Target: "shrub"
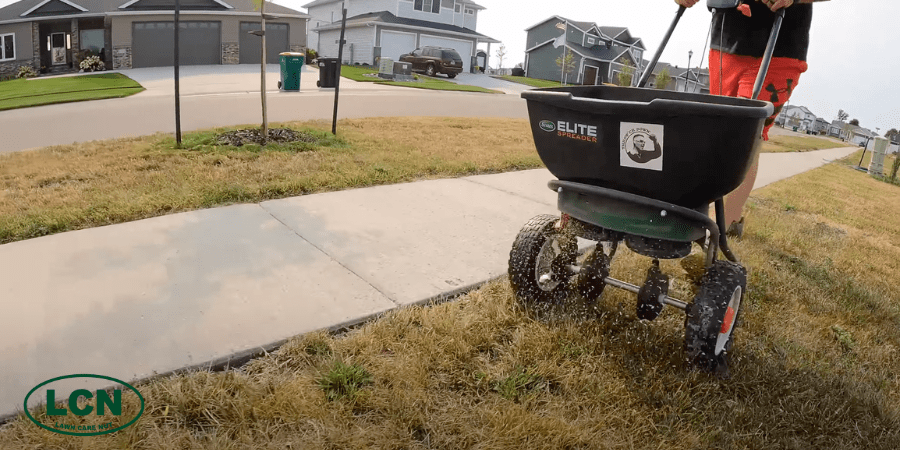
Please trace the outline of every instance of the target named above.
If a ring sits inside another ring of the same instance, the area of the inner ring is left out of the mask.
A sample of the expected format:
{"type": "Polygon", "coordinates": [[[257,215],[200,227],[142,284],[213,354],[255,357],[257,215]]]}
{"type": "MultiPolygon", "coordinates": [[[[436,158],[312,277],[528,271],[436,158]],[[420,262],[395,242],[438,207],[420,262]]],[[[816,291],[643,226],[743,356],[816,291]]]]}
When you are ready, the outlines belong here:
{"type": "Polygon", "coordinates": [[[105,65],[98,56],[90,56],[81,61],[79,67],[84,70],[93,72],[96,71],[101,71],[105,69],[105,65]]]}
{"type": "Polygon", "coordinates": [[[318,55],[316,51],[312,49],[306,49],[306,60],[307,64],[313,64],[313,61],[316,60],[318,55]]]}
{"type": "Polygon", "coordinates": [[[38,75],[37,71],[31,66],[24,65],[19,67],[15,78],[28,78],[37,77],[38,75]]]}

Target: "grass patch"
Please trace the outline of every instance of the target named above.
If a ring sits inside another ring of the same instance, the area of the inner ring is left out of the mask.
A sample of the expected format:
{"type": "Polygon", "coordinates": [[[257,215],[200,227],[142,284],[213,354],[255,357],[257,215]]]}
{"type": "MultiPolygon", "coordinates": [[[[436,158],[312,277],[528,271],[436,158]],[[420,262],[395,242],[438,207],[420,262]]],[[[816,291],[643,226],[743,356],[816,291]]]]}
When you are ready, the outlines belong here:
{"type": "MultiPolygon", "coordinates": [[[[146,412],[134,426],[113,435],[79,438],[79,445],[100,450],[120,448],[490,448],[494,449],[627,448],[764,448],[895,449],[900,447],[900,242],[900,190],[840,164],[833,164],[756,190],[748,203],[746,237],[731,244],[751,273],[732,356],[732,379],[725,381],[684,369],[682,343],[684,314],[667,308],[652,324],[634,317],[634,294],[608,288],[596,307],[579,316],[537,320],[518,308],[506,280],[493,282],[451,303],[400,309],[342,335],[313,333],[291,340],[280,349],[235,371],[175,376],[137,386],[146,399],[146,412]],[[329,401],[323,384],[341,400],[329,401]],[[353,401],[341,393],[356,389],[353,401]],[[322,374],[333,374],[325,384],[322,374]]],[[[21,416],[0,430],[0,448],[64,448],[70,439],[44,431],[21,416]]],[[[613,277],[640,284],[651,261],[622,248],[611,268],[613,277]]],[[[676,277],[669,295],[689,300],[692,291],[676,261],[662,261],[662,270],[676,277]]],[[[126,392],[123,398],[127,412],[138,408],[136,396],[126,392]]]]}
{"type": "Polygon", "coordinates": [[[43,105],[129,96],[145,90],[141,85],[124,75],[116,73],[99,74],[45,79],[20,79],[0,82],[0,110],[4,110],[43,105]]]}
{"type": "Polygon", "coordinates": [[[182,149],[175,149],[174,137],[162,135],[75,144],[0,155],[0,244],[50,234],[235,203],[254,202],[320,192],[402,182],[536,168],[543,166],[535,150],[528,121],[520,119],[411,118],[341,120],[338,138],[330,135],[330,121],[269,125],[273,128],[283,126],[311,134],[317,141],[261,146],[250,144],[239,147],[215,145],[215,134],[244,127],[225,128],[184,134],[182,149]],[[433,145],[447,141],[447,136],[453,136],[452,144],[433,145]]]}
{"type": "Polygon", "coordinates": [[[377,69],[360,66],[351,66],[343,65],[341,75],[346,78],[356,81],[363,82],[373,82],[388,85],[433,90],[473,92],[500,94],[504,92],[482,88],[482,87],[460,84],[450,81],[433,77],[427,77],[418,73],[419,80],[414,82],[398,82],[385,80],[365,75],[377,73],[377,69]]]}
{"type": "Polygon", "coordinates": [[[770,134],[770,141],[763,141],[760,151],[764,153],[793,152],[802,152],[834,148],[845,147],[849,144],[836,142],[831,140],[814,137],[787,136],[770,134]]]}
{"type": "Polygon", "coordinates": [[[512,82],[540,88],[560,87],[564,85],[558,82],[532,78],[516,76],[504,75],[494,77],[497,78],[512,82]]]}

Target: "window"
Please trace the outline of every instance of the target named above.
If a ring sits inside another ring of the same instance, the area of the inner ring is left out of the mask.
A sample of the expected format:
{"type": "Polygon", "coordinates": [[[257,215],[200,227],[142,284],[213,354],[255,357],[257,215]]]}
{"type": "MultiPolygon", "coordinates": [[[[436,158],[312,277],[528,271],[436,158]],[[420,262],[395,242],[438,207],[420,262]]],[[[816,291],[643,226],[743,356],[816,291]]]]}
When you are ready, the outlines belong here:
{"type": "Polygon", "coordinates": [[[465,10],[465,14],[470,15],[474,15],[474,10],[472,9],[466,8],[465,10]]]}
{"type": "Polygon", "coordinates": [[[590,45],[594,45],[596,41],[595,40],[593,37],[588,37],[587,39],[587,43],[590,45]]]}
{"type": "Polygon", "coordinates": [[[454,9],[455,13],[460,13],[461,11],[461,6],[460,4],[456,4],[454,9]]]}
{"type": "Polygon", "coordinates": [[[414,0],[414,9],[419,11],[436,13],[440,13],[440,6],[441,0],[414,0]]]}
{"type": "Polygon", "coordinates": [[[80,35],[79,44],[82,50],[88,50],[95,54],[99,54],[100,50],[104,48],[104,30],[100,29],[92,29],[88,30],[80,30],[80,35]]]}
{"type": "Polygon", "coordinates": [[[9,60],[15,60],[15,39],[14,34],[5,34],[0,36],[0,61],[9,60]]]}

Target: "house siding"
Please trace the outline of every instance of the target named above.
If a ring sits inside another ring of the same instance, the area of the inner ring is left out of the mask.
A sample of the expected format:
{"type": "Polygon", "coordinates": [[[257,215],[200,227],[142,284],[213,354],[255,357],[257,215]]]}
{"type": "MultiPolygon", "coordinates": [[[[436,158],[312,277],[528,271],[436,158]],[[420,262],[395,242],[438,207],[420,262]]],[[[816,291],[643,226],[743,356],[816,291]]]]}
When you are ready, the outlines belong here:
{"type": "MultiPolygon", "coordinates": [[[[560,81],[561,77],[561,68],[557,66],[555,61],[563,55],[563,47],[555,48],[549,43],[529,53],[527,72],[528,77],[553,81],[560,81]]],[[[576,83],[578,76],[577,72],[582,65],[582,57],[576,53],[574,53],[575,73],[568,75],[568,83],[576,83]]]]}
{"type": "Polygon", "coordinates": [[[402,17],[416,19],[445,24],[453,24],[453,9],[441,7],[440,10],[440,14],[418,11],[414,9],[414,1],[399,0],[397,7],[397,16],[402,17]]]}
{"type": "Polygon", "coordinates": [[[569,41],[581,45],[584,40],[584,33],[579,30],[570,24],[567,28],[567,41],[569,41]]]}
{"type": "Polygon", "coordinates": [[[547,22],[534,28],[527,33],[526,49],[529,49],[548,41],[556,38],[562,34],[561,30],[555,27],[555,25],[558,21],[554,19],[547,22]]]}
{"type": "Polygon", "coordinates": [[[468,29],[475,30],[477,25],[477,20],[478,10],[474,10],[474,14],[469,15],[465,14],[465,10],[463,10],[464,16],[464,20],[462,26],[468,29]]]}
{"type": "MultiPolygon", "coordinates": [[[[375,27],[354,27],[345,30],[345,39],[347,43],[343,50],[342,59],[345,64],[363,63],[368,64],[374,64],[373,45],[374,39],[375,27]],[[349,44],[353,44],[352,53],[349,44]]],[[[338,46],[336,42],[340,36],[340,30],[329,30],[320,32],[320,56],[325,57],[337,58],[338,54],[338,46]]]]}
{"type": "Polygon", "coordinates": [[[34,53],[32,39],[32,27],[31,22],[24,22],[4,25],[0,25],[0,34],[15,34],[15,61],[6,61],[3,63],[20,62],[20,65],[26,63],[30,63],[33,58],[34,53]]]}
{"type": "MultiPolygon", "coordinates": [[[[397,15],[397,6],[398,0],[355,0],[348,3],[348,17],[352,17],[363,14],[383,11],[387,11],[397,15]]],[[[340,8],[340,2],[338,2],[336,17],[339,20],[340,8]]]]}

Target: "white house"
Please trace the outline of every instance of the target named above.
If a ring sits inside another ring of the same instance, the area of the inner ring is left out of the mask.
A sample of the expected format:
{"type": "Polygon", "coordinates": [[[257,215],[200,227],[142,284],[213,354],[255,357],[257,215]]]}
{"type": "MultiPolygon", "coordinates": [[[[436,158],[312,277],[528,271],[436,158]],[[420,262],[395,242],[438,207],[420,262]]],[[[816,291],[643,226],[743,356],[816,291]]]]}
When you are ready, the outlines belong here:
{"type": "Polygon", "coordinates": [[[303,6],[308,9],[309,21],[308,47],[316,49],[320,56],[337,57],[342,15],[341,9],[342,3],[347,10],[345,41],[342,57],[345,64],[375,64],[376,58],[382,57],[397,60],[402,55],[424,46],[437,46],[455,49],[463,59],[464,71],[469,72],[478,44],[486,43],[490,55],[490,44],[501,42],[476,32],[478,12],[486,9],[470,0],[316,0],[303,6]]]}
{"type": "Polygon", "coordinates": [[[798,127],[796,131],[806,132],[807,130],[814,131],[817,117],[809,110],[803,106],[785,106],[776,118],[776,123],[783,124],[787,127],[798,127]]]}

